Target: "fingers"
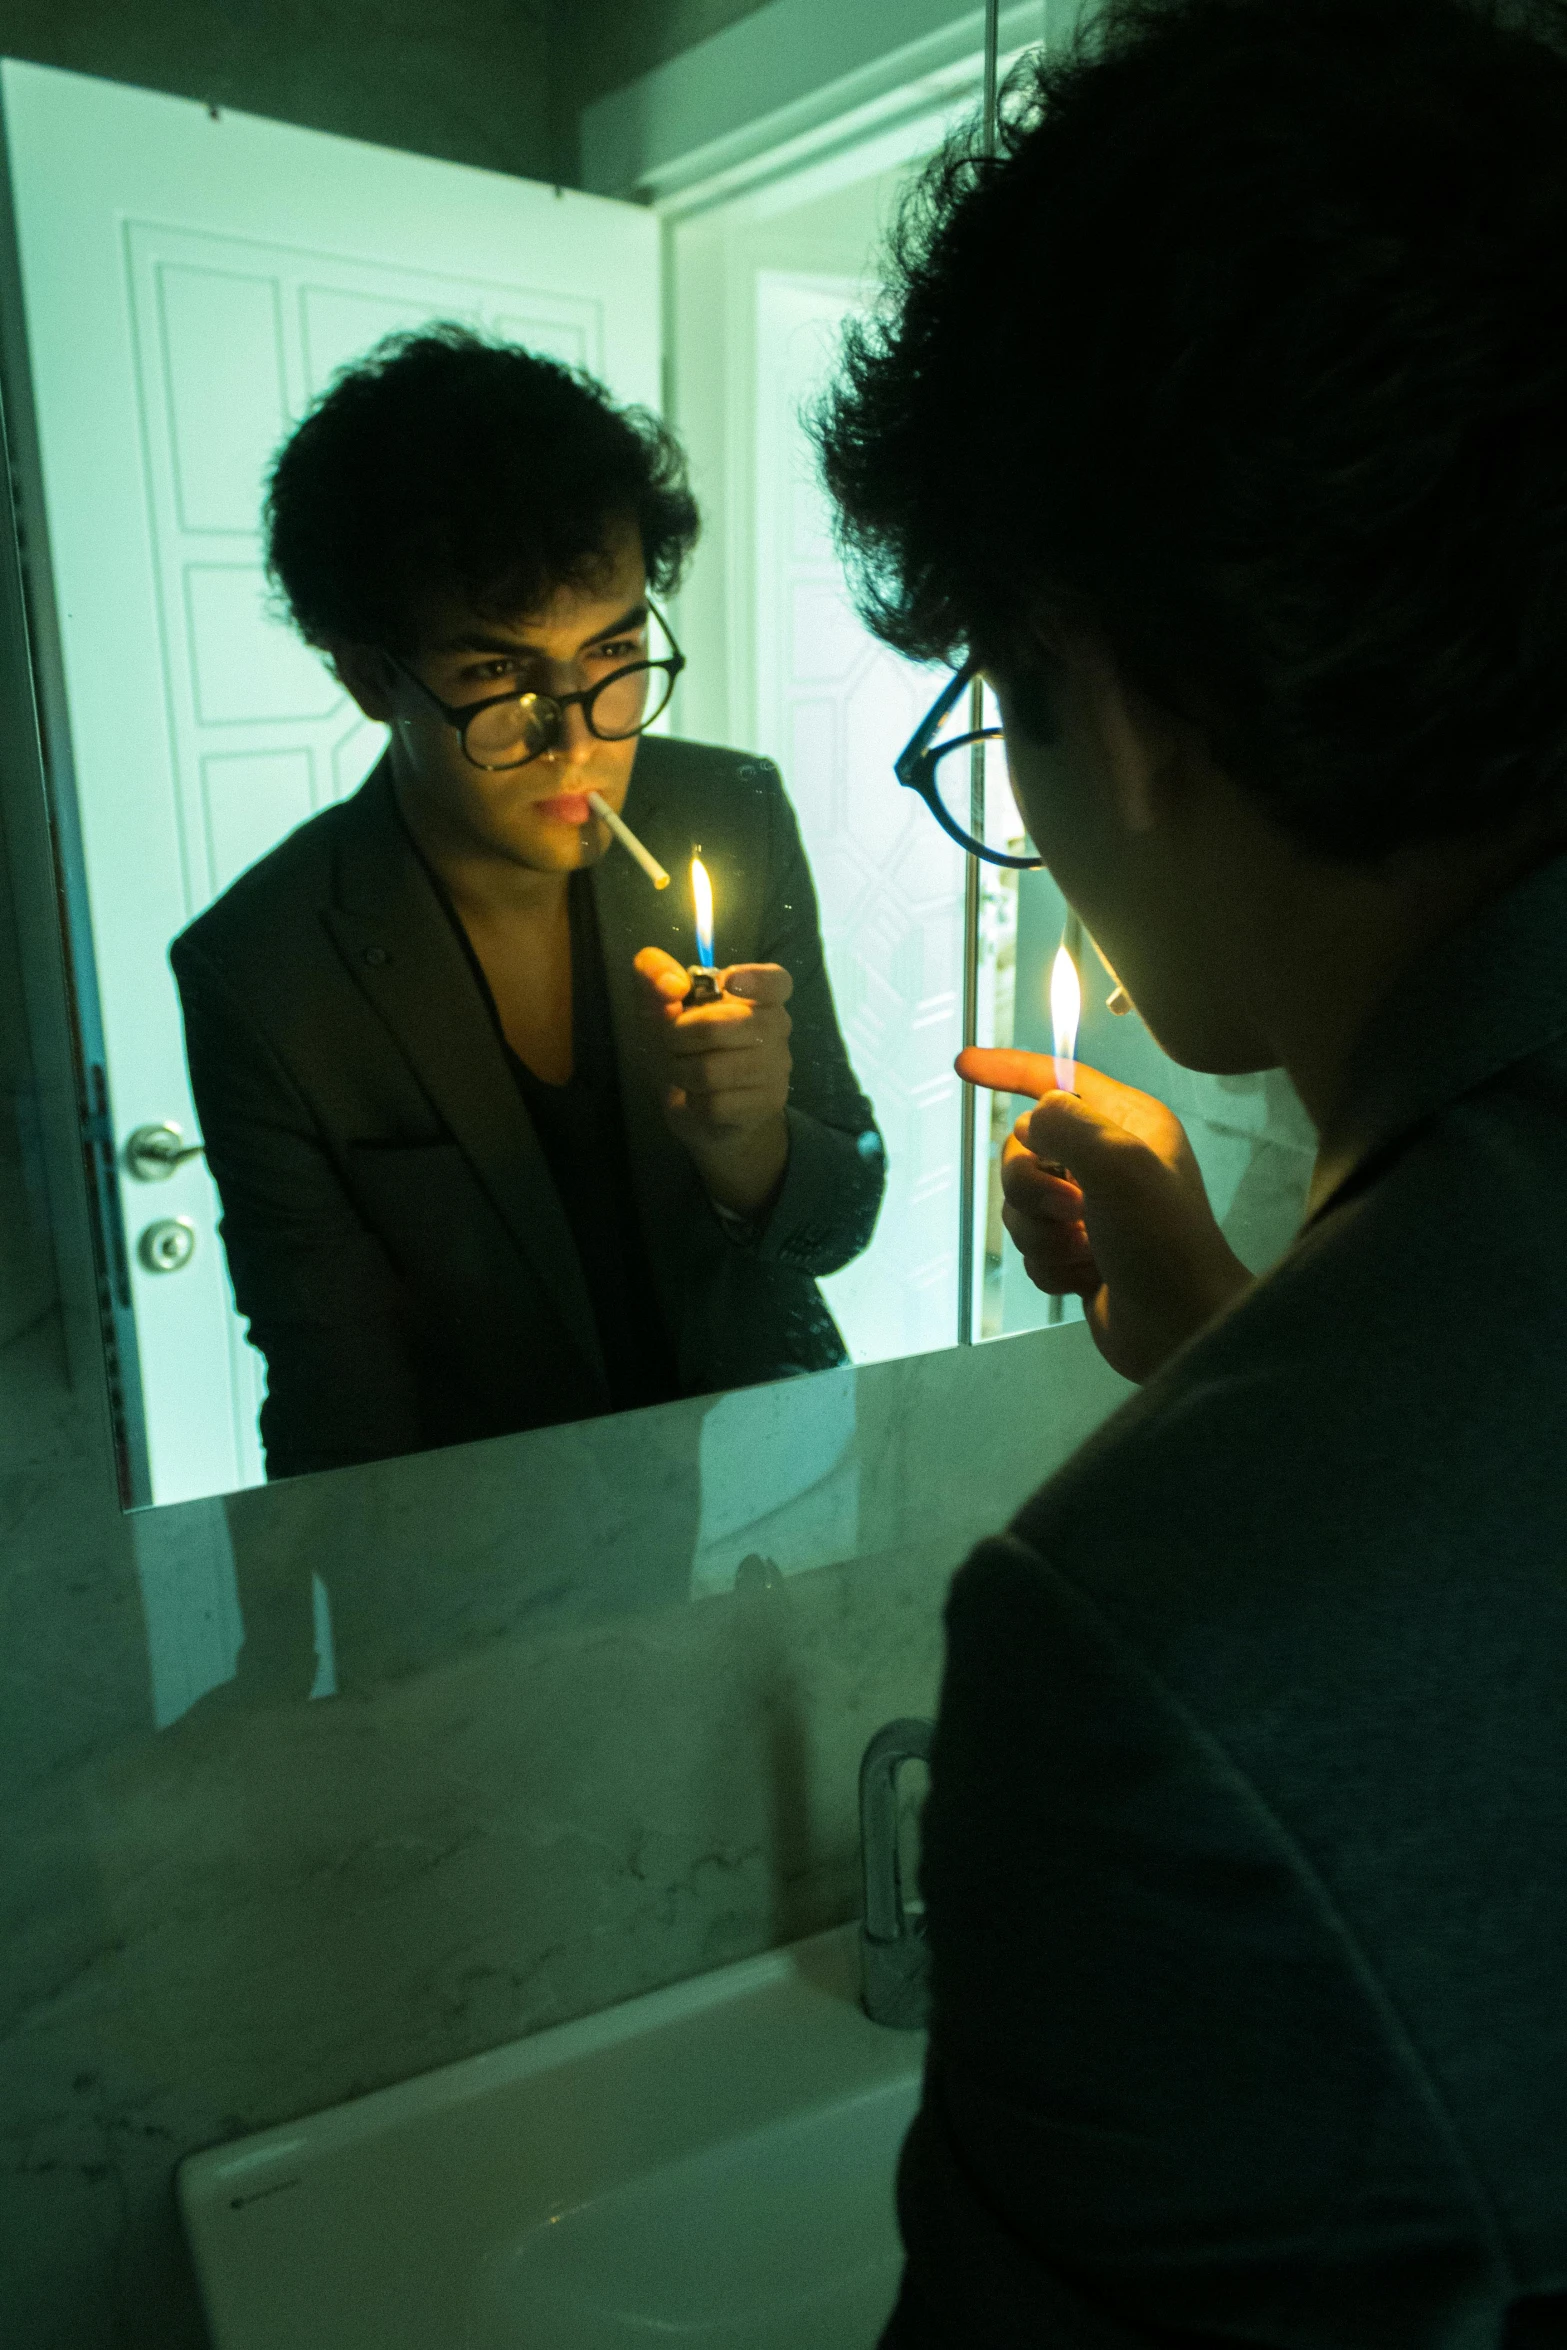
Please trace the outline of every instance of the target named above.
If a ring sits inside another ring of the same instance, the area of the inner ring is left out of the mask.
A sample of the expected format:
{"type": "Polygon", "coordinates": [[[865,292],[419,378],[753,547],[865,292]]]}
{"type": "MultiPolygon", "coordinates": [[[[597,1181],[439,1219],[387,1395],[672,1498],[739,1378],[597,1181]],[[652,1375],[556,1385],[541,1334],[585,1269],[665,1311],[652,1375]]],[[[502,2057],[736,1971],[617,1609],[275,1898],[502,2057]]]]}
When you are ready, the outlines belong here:
{"type": "Polygon", "coordinates": [[[1070,1175],[1059,1171],[1059,1163],[1045,1159],[1031,1147],[1026,1137],[1032,1119],[1021,1120],[1002,1148],[1001,1181],[1004,1195],[1024,1211],[1050,1214],[1056,1220],[1075,1219],[1081,1214],[1082,1188],[1070,1175]]]}
{"type": "Polygon", "coordinates": [[[967,1047],[958,1055],[954,1064],[960,1079],[995,1091],[1021,1094],[1037,1099],[1058,1086],[1054,1056],[1011,1048],[991,1048],[967,1047]]]}
{"type": "Polygon", "coordinates": [[[1017,1119],[1011,1138],[1046,1168],[1065,1173],[1068,1179],[1080,1178],[1094,1166],[1103,1147],[1114,1133],[1103,1118],[1086,1109],[1079,1098],[1058,1092],[1047,1097],[1017,1119]]]}
{"type": "MultiPolygon", "coordinates": [[[[1031,1283],[1046,1294],[1093,1294],[1102,1281],[1083,1220],[1083,1192],[1076,1182],[1052,1172],[1015,1132],[1003,1146],[1001,1169],[1003,1227],[1016,1245],[1031,1283]]],[[[1028,1122],[1020,1119],[1019,1130],[1028,1122]]]]}
{"type": "Polygon", "coordinates": [[[1047,1294],[1093,1294],[1103,1280],[1083,1225],[1039,1223],[1007,1204],[1002,1205],[1002,1224],[1017,1247],[1030,1283],[1047,1294]]]}
{"type": "Polygon", "coordinates": [[[780,1007],[760,1007],[722,996],[717,1002],[683,1011],[667,1037],[667,1050],[676,1058],[754,1050],[785,1051],[792,1028],[791,1016],[780,1007]]]}
{"type": "Polygon", "coordinates": [[[1022,1255],[1026,1271],[1036,1287],[1057,1294],[1079,1287],[1087,1274],[1094,1273],[1093,1252],[1083,1220],[1083,1196],[1075,1184],[1052,1177],[1027,1153],[1010,1144],[1018,1153],[1010,1162],[1003,1160],[1001,1222],[1022,1255]]]}
{"type": "Polygon", "coordinates": [[[1040,1163],[1042,1170],[1090,1192],[1095,1202],[1139,1188],[1145,1178],[1167,1170],[1171,1150],[1185,1142],[1181,1128],[1169,1113],[1150,1103],[1159,1116],[1140,1119],[1143,1132],[1074,1095],[1058,1092],[1047,1096],[1017,1121],[1011,1139],[1040,1163]]]}
{"type": "Polygon", "coordinates": [[[650,999],[656,1003],[678,1002],[688,990],[690,982],[687,970],[663,949],[648,947],[639,951],[634,960],[633,967],[645,983],[650,999]]]}
{"type": "MultiPolygon", "coordinates": [[[[794,981],[780,964],[731,964],[726,971],[713,971],[722,993],[718,1001],[699,1008],[709,1016],[723,1006],[761,1011],[779,1011],[794,993],[794,981]]],[[[643,947],[631,964],[657,1003],[679,1003],[691,987],[691,974],[661,947],[643,947]]]]}
{"type": "Polygon", "coordinates": [[[669,1115],[694,1131],[730,1135],[744,1132],[777,1117],[784,1105],[775,1086],[765,1085],[739,1088],[710,1093],[681,1086],[670,1087],[665,1097],[665,1108],[669,1115]]]}
{"type": "Polygon", "coordinates": [[[670,1078],[694,1102],[723,1100],[748,1091],[769,1092],[780,1108],[787,1099],[793,1061],[788,1053],[755,1046],[749,1050],[690,1054],[671,1058],[670,1078]]]}
{"type": "Polygon", "coordinates": [[[1107,1166],[1129,1139],[1143,1145],[1168,1167],[1187,1171],[1191,1162],[1190,1146],[1178,1118],[1163,1102],[1082,1062],[1071,1062],[1072,1086],[1067,1092],[1056,1087],[1054,1057],[1010,1048],[968,1048],[956,1058],[955,1066],[962,1079],[1001,1092],[1034,1094],[1037,1108],[1020,1119],[1014,1131],[1042,1158],[1061,1162],[1080,1172],[1107,1166]]]}
{"type": "Polygon", "coordinates": [[[660,949],[643,949],[634,964],[661,1015],[661,1048],[667,1080],[664,1096],[667,1115],[688,1132],[732,1135],[776,1117],[787,1105],[792,1073],[791,1018],[784,1006],[794,987],[790,973],[775,964],[738,965],[716,974],[724,990],[714,1002],[686,1008],[682,1002],[689,985],[688,971],[660,949]]]}
{"type": "Polygon", "coordinates": [[[781,1006],[789,1000],[793,990],[792,976],[785,968],[774,964],[743,964],[730,967],[718,976],[726,993],[761,1006],[781,1006]]]}

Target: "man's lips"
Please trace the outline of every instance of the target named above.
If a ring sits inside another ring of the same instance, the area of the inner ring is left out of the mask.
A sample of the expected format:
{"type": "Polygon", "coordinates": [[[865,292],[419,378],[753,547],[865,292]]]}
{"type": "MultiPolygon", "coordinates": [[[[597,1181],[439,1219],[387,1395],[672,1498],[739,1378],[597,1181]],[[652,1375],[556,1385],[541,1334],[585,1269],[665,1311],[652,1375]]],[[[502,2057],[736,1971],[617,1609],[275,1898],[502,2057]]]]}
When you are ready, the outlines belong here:
{"type": "Polygon", "coordinates": [[[588,822],[592,813],[585,793],[568,793],[533,802],[534,811],[546,817],[574,825],[581,825],[588,822]]]}

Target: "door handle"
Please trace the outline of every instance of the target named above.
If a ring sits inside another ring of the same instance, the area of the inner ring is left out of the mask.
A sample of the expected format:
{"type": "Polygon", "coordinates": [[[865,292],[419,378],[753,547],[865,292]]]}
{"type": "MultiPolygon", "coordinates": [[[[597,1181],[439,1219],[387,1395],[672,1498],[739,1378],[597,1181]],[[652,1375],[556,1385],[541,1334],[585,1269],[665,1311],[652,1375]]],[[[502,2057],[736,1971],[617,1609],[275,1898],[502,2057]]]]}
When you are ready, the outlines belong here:
{"type": "Polygon", "coordinates": [[[142,1182],[167,1180],[187,1160],[203,1154],[204,1147],[201,1143],[185,1144],[181,1127],[171,1121],[140,1126],[129,1137],[124,1147],[124,1163],[128,1173],[142,1182]]]}

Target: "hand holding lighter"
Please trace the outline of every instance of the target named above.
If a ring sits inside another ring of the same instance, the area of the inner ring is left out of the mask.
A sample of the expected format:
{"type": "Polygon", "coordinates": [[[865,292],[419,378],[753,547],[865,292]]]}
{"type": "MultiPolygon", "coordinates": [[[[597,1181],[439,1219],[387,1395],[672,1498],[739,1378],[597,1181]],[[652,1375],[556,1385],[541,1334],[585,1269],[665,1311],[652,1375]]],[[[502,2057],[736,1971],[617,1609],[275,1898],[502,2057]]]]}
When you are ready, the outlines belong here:
{"type": "MultiPolygon", "coordinates": [[[[1040,1164],[1043,1171],[1059,1179],[1076,1182],[1068,1169],[1062,1162],[1041,1160],[1040,1164]]],[[[1065,1087],[1058,1084],[1054,1091],[1066,1093],[1075,1099],[1080,1098],[1074,1088],[1065,1087]]]]}

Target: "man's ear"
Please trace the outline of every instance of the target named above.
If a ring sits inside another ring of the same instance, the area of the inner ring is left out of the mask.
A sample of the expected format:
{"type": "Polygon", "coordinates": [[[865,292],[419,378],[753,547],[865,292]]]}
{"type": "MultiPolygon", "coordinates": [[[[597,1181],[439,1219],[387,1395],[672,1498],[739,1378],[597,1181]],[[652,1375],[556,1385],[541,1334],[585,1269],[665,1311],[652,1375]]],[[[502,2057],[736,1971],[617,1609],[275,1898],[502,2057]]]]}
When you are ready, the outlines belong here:
{"type": "Polygon", "coordinates": [[[376,646],[334,643],[326,648],[328,660],[335,674],[365,716],[376,723],[391,724],[395,715],[392,693],[392,673],[382,651],[376,646]]]}

